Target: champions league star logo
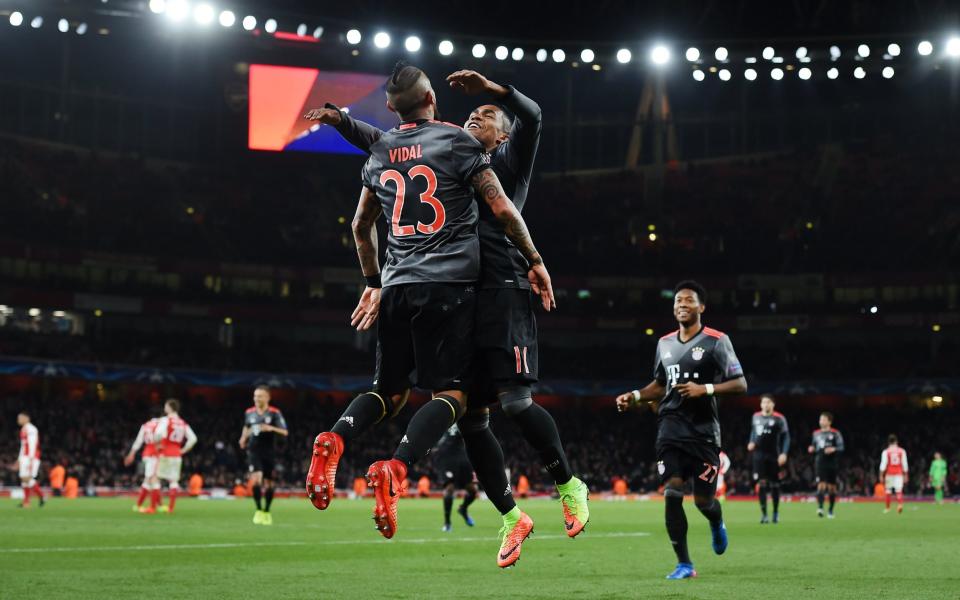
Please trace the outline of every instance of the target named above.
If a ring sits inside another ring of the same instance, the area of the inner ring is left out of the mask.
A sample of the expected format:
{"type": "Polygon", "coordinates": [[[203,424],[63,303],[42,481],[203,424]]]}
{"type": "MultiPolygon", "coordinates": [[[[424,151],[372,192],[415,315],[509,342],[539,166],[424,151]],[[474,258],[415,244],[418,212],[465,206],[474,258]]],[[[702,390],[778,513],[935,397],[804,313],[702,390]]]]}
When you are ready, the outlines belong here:
{"type": "Polygon", "coordinates": [[[701,347],[696,347],[692,349],[691,354],[694,361],[699,361],[703,358],[705,350],[701,347]]]}
{"type": "Polygon", "coordinates": [[[138,381],[146,381],[153,384],[166,383],[172,383],[176,381],[176,377],[173,375],[156,369],[152,371],[146,371],[138,373],[135,378],[138,381]]]}
{"type": "Polygon", "coordinates": [[[31,372],[36,375],[41,375],[44,377],[63,377],[67,376],[68,372],[66,368],[53,362],[49,362],[43,365],[38,365],[33,368],[31,372]]]}

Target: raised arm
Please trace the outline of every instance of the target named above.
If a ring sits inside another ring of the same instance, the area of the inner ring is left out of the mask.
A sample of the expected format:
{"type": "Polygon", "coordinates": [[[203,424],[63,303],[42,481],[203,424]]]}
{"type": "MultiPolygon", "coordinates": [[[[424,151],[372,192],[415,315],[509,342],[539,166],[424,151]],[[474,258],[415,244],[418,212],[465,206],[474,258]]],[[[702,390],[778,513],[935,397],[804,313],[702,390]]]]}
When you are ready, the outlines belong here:
{"type": "Polygon", "coordinates": [[[380,139],[384,132],[378,128],[363,121],[355,119],[332,103],[326,103],[324,108],[313,109],[304,114],[305,119],[332,126],[348,142],[369,155],[371,146],[380,139]]]}
{"type": "Polygon", "coordinates": [[[533,291],[539,295],[545,310],[549,311],[556,306],[550,278],[544,266],[543,261],[534,244],[524,220],[514,204],[505,194],[499,180],[492,169],[484,169],[472,176],[472,184],[479,197],[484,200],[510,240],[517,248],[528,262],[530,269],[528,275],[533,291]]]}

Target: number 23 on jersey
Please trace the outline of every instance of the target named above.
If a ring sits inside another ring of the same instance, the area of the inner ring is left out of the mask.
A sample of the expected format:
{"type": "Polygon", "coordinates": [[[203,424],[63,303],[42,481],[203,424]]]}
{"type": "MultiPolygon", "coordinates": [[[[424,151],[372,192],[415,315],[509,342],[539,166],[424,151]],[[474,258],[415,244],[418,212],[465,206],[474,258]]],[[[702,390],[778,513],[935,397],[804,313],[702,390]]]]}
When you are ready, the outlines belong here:
{"type": "Polygon", "coordinates": [[[423,165],[416,165],[408,171],[407,176],[411,181],[418,177],[423,177],[427,183],[426,190],[419,195],[420,202],[429,205],[433,210],[436,218],[430,223],[425,223],[418,221],[416,226],[410,225],[399,225],[404,205],[406,189],[406,179],[398,170],[390,169],[382,172],[380,179],[380,184],[385,186],[387,182],[393,182],[396,188],[395,200],[391,220],[392,233],[394,237],[404,237],[413,235],[417,232],[427,235],[431,235],[441,230],[445,223],[445,210],[441,201],[434,196],[437,188],[437,178],[435,172],[430,167],[423,165]]]}

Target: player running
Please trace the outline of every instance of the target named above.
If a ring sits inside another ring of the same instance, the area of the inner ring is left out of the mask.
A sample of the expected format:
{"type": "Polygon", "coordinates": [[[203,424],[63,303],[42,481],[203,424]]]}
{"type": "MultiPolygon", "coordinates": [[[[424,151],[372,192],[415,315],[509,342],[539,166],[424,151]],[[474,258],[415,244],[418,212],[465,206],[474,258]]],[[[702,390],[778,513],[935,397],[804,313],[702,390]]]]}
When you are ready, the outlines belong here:
{"type": "MultiPolygon", "coordinates": [[[[529,267],[525,258],[503,233],[500,223],[485,201],[479,201],[479,226],[481,272],[476,321],[477,378],[470,393],[470,409],[458,425],[480,482],[485,490],[510,489],[503,466],[476,458],[502,454],[499,443],[489,427],[489,403],[498,402],[506,415],[518,425],[523,436],[539,454],[546,469],[554,480],[560,497],[566,533],[570,537],[578,536],[589,520],[588,487],[573,475],[554,420],[546,410],[533,401],[531,385],[538,381],[538,335],[529,281],[525,275],[529,267]]],[[[473,110],[463,129],[480,142],[489,154],[491,167],[502,183],[505,193],[521,212],[525,205],[542,128],[541,107],[513,87],[500,85],[475,71],[463,70],[448,75],[447,80],[452,88],[468,95],[485,94],[516,116],[513,122],[497,104],[484,104],[473,110]]],[[[366,152],[385,133],[375,127],[354,119],[329,103],[326,108],[308,111],[306,118],[334,126],[346,140],[366,152]]],[[[487,494],[503,517],[505,531],[513,530],[520,515],[511,493],[503,494],[487,494]]]]}
{"type": "MultiPolygon", "coordinates": [[[[474,193],[481,197],[531,267],[526,277],[547,311],[556,306],[549,277],[520,214],[504,192],[481,145],[459,127],[433,121],[436,111],[435,95],[428,78],[419,68],[398,64],[387,85],[388,105],[399,115],[402,123],[375,142],[363,171],[364,186],[353,225],[362,271],[368,282],[351,322],[364,330],[379,318],[377,364],[373,391],[354,398],[332,431],[318,435],[307,483],[308,494],[316,507],[324,510],[329,504],[338,461],[346,443],[388,415],[393,416],[404,405],[412,384],[434,392],[432,400],[416,411],[392,460],[376,461],[366,474],[377,499],[374,517],[384,538],[396,535],[398,490],[410,466],[426,454],[446,430],[464,414],[472,363],[476,281],[480,273],[479,241],[476,234],[477,208],[474,193]],[[381,280],[374,224],[381,214],[389,215],[387,257],[381,280]],[[415,370],[417,382],[409,380],[415,370]]],[[[517,509],[517,523],[503,538],[509,552],[498,555],[499,566],[510,566],[519,558],[520,546],[532,529],[532,520],[517,509]]],[[[496,455],[483,458],[496,462],[496,455]]]]}
{"type": "Polygon", "coordinates": [[[145,510],[143,506],[146,497],[154,493],[159,497],[160,484],[157,476],[158,460],[157,446],[154,441],[159,418],[152,418],[141,425],[134,443],[124,459],[124,466],[130,466],[133,462],[137,453],[142,447],[141,460],[144,476],[136,504],[132,509],[136,512],[141,512],[145,510]]]}
{"type": "Polygon", "coordinates": [[[786,464],[790,443],[790,436],[787,421],[781,413],[774,411],[775,403],[772,395],[766,394],[761,397],[761,411],[754,413],[752,418],[750,439],[747,448],[749,452],[754,452],[753,459],[754,470],[753,477],[757,487],[759,501],[762,513],[761,524],[769,523],[767,507],[768,490],[773,500],[773,524],[779,523],[780,479],[780,470],[786,464]]]}
{"type": "MultiPolygon", "coordinates": [[[[164,405],[165,416],[159,420],[154,437],[155,442],[159,445],[159,456],[157,474],[159,480],[167,482],[169,491],[169,502],[166,512],[173,513],[178,492],[182,466],[182,456],[190,451],[197,442],[197,436],[189,425],[179,416],[180,402],[176,399],[171,398],[166,401],[164,405]]],[[[156,512],[160,497],[159,484],[151,500],[151,505],[147,512],[152,513],[156,512]]]]}
{"type": "Polygon", "coordinates": [[[21,411],[17,416],[17,423],[20,428],[19,436],[20,444],[18,459],[13,468],[18,471],[24,498],[18,507],[23,508],[30,508],[31,494],[36,494],[40,508],[45,505],[45,499],[37,479],[41,460],[39,433],[37,427],[32,424],[30,416],[26,411],[21,411]]]}
{"type": "Polygon", "coordinates": [[[888,438],[888,447],[882,452],[879,470],[880,480],[884,482],[885,492],[885,505],[884,514],[890,513],[891,497],[892,492],[896,494],[897,502],[897,513],[901,514],[903,510],[903,487],[909,478],[908,460],[905,450],[898,445],[898,437],[892,433],[888,438]]]}
{"type": "Polygon", "coordinates": [[[687,548],[687,519],[682,505],[684,483],[692,479],[695,504],[711,525],[713,551],[719,555],[726,551],[728,540],[720,502],[715,498],[717,478],[720,469],[719,448],[721,440],[716,396],[741,394],[747,391],[747,383],[729,337],[721,332],[701,325],[701,316],[706,307],[706,293],[701,284],[684,280],[675,287],[674,315],[680,326],[679,330],[662,337],[657,346],[653,381],[641,390],[634,390],[616,397],[616,405],[620,412],[643,403],[658,404],[657,469],[664,485],[666,528],[678,560],[677,567],[666,579],[683,579],[697,576],[687,548]]]}
{"type": "Polygon", "coordinates": [[[262,385],[255,388],[253,396],[254,406],[246,409],[239,447],[247,451],[249,475],[252,482],[252,493],[256,508],[252,523],[262,525],[272,525],[272,517],[270,510],[274,493],[273,475],[276,464],[274,453],[274,444],[277,436],[287,437],[288,430],[285,420],[279,409],[270,405],[270,392],[268,387],[262,385]]]}
{"type": "Polygon", "coordinates": [[[465,449],[462,435],[457,425],[453,425],[445,432],[438,443],[434,456],[436,470],[442,479],[444,487],[443,505],[444,515],[444,523],[442,531],[449,533],[452,529],[451,516],[455,493],[457,489],[463,489],[465,493],[463,501],[457,511],[463,518],[468,527],[473,527],[475,523],[468,513],[469,506],[477,499],[477,487],[474,481],[474,472],[465,449]]]}
{"type": "Polygon", "coordinates": [[[829,506],[827,517],[833,519],[837,493],[837,480],[839,459],[838,455],[844,451],[844,441],[841,433],[832,427],[833,415],[828,412],[823,412],[819,418],[819,429],[814,431],[811,444],[808,449],[809,454],[815,454],[815,467],[817,482],[818,517],[824,517],[823,507],[825,494],[829,494],[829,506]]]}
{"type": "Polygon", "coordinates": [[[929,470],[929,474],[930,484],[934,491],[935,500],[938,505],[944,504],[944,491],[946,484],[948,469],[947,463],[940,452],[935,452],[929,470]]]}
{"type": "Polygon", "coordinates": [[[719,453],[720,466],[717,478],[717,486],[716,497],[722,502],[726,500],[727,487],[725,481],[725,475],[729,470],[732,464],[730,459],[726,453],[722,449],[719,453]]]}

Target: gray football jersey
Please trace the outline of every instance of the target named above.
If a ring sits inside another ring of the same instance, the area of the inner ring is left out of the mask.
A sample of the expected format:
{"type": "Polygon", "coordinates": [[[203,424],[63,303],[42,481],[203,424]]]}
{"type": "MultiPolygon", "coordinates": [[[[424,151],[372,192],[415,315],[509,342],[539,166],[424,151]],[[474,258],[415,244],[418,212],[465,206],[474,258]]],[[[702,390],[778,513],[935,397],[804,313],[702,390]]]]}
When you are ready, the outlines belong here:
{"type": "Polygon", "coordinates": [[[659,405],[657,445],[680,445],[688,443],[705,443],[719,447],[721,443],[720,428],[716,396],[707,396],[685,400],[676,389],[676,384],[690,382],[702,384],[720,382],[741,377],[744,373],[727,334],[704,326],[701,331],[685,342],[680,341],[678,330],[661,338],[657,346],[654,373],[655,379],[666,388],[665,396],[659,405]]]}
{"type": "Polygon", "coordinates": [[[387,221],[387,240],[386,259],[382,271],[382,286],[429,282],[465,283],[478,281],[480,273],[480,255],[477,229],[478,211],[471,180],[475,174],[489,167],[490,157],[476,140],[457,126],[433,121],[419,121],[402,124],[383,134],[370,148],[371,154],[362,170],[363,185],[375,192],[387,221]]]}

